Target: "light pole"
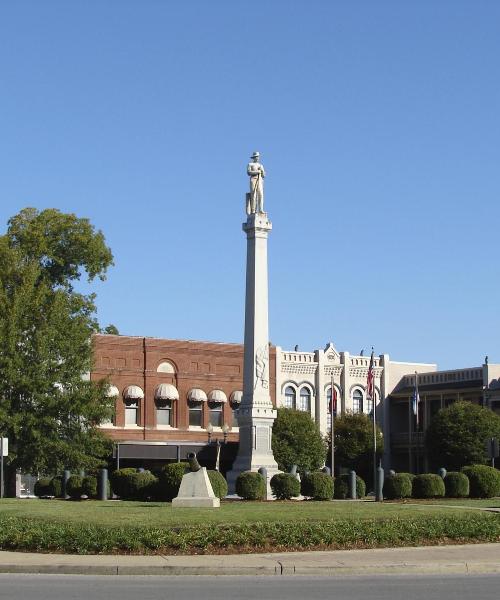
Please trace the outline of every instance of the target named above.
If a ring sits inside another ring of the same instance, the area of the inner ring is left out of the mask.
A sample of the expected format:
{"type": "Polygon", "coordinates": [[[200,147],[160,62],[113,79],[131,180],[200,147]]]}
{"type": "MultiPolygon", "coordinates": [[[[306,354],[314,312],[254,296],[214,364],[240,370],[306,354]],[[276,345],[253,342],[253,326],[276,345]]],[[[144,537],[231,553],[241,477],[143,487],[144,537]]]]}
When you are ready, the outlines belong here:
{"type": "Polygon", "coordinates": [[[226,423],[223,424],[222,430],[224,438],[224,444],[228,443],[227,442],[228,432],[229,434],[230,429],[229,425],[226,423]]]}

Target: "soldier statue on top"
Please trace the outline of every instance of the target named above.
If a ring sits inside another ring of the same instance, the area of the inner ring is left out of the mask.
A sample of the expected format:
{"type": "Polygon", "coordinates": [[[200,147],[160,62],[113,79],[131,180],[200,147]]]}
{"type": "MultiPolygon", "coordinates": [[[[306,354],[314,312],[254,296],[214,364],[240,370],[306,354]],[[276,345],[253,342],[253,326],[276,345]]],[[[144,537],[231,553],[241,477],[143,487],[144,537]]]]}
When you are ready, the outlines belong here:
{"type": "Polygon", "coordinates": [[[260,156],[259,152],[255,151],[251,156],[252,162],[249,163],[247,167],[247,173],[250,178],[250,193],[247,193],[246,198],[246,209],[247,215],[264,212],[264,185],[265,171],[263,165],[259,162],[260,156]]]}

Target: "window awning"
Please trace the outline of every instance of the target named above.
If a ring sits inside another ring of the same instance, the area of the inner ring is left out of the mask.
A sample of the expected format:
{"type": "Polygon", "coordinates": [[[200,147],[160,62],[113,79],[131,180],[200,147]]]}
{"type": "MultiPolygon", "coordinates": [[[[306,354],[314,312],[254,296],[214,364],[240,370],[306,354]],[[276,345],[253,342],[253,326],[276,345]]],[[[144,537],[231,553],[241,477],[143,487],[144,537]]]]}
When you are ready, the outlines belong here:
{"type": "Polygon", "coordinates": [[[240,404],[242,400],[243,394],[243,392],[239,390],[233,392],[230,397],[230,400],[232,404],[240,404]]]}
{"type": "Polygon", "coordinates": [[[177,389],[174,385],[167,383],[162,383],[157,386],[155,393],[155,400],[179,400],[179,394],[177,389]]]}
{"type": "Polygon", "coordinates": [[[216,389],[211,391],[208,395],[208,400],[214,402],[222,403],[226,403],[227,401],[227,397],[225,393],[221,390],[220,389],[216,389]]]}
{"type": "Polygon", "coordinates": [[[127,399],[133,400],[134,399],[143,399],[144,397],[144,393],[142,389],[138,386],[134,385],[131,385],[126,388],[123,394],[124,398],[127,399]]]}
{"type": "Polygon", "coordinates": [[[120,393],[117,387],[113,385],[109,385],[107,391],[106,396],[109,398],[116,397],[120,395],[120,393]]]}
{"type": "Polygon", "coordinates": [[[207,401],[207,397],[206,393],[202,390],[198,388],[192,388],[188,393],[188,400],[196,402],[200,402],[207,401]]]}

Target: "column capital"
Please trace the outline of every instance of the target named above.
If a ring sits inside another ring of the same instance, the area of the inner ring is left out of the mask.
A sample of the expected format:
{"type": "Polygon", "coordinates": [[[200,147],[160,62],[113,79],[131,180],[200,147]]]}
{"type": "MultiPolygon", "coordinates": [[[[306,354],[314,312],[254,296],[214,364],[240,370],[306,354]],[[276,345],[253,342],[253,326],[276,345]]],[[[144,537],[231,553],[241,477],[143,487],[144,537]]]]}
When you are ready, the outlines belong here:
{"type": "Polygon", "coordinates": [[[272,224],[268,218],[267,213],[254,213],[249,215],[248,216],[247,221],[242,224],[242,229],[246,232],[248,237],[250,237],[254,234],[262,233],[267,234],[272,228],[272,224]]]}

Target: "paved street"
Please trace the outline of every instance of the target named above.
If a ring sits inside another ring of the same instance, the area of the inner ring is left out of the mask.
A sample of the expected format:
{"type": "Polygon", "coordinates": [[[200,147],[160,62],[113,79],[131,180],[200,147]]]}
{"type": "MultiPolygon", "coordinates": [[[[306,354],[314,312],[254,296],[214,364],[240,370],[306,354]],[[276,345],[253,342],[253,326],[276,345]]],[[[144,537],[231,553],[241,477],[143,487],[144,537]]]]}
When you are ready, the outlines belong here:
{"type": "Polygon", "coordinates": [[[420,600],[424,598],[428,600],[497,600],[500,586],[500,575],[430,576],[368,576],[343,578],[318,577],[159,577],[33,575],[0,574],[0,600],[73,600],[77,599],[88,600],[191,600],[198,598],[205,600],[304,600],[323,600],[327,598],[386,600],[420,600]]]}

